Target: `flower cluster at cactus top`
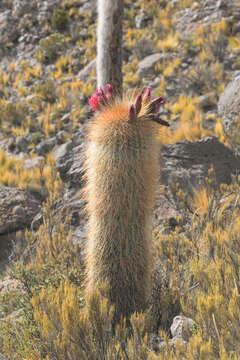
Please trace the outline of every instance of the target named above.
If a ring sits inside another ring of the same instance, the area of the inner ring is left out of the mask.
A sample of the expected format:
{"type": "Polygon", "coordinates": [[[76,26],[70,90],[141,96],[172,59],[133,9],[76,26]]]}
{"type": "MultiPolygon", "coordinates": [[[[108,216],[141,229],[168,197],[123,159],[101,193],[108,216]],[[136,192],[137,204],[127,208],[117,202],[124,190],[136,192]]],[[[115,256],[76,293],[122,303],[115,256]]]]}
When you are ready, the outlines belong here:
{"type": "Polygon", "coordinates": [[[91,107],[92,105],[93,110],[96,111],[99,109],[100,105],[105,104],[110,100],[113,95],[113,89],[111,85],[107,83],[106,88],[106,95],[104,92],[103,88],[101,87],[98,89],[96,91],[91,97],[92,98],[88,99],[88,103],[91,107]]]}
{"type": "MultiPolygon", "coordinates": [[[[169,126],[167,122],[157,118],[158,113],[161,105],[165,104],[165,99],[161,96],[151,101],[151,90],[149,85],[146,90],[144,96],[142,92],[138,94],[135,103],[131,105],[128,112],[128,116],[129,120],[133,120],[137,117],[141,110],[143,104],[148,107],[145,107],[146,112],[153,121],[157,122],[162,125],[169,126]]],[[[109,84],[106,85],[106,94],[101,86],[88,100],[89,105],[91,105],[94,111],[99,110],[101,105],[108,105],[110,100],[114,99],[114,94],[112,86],[109,84]]]]}

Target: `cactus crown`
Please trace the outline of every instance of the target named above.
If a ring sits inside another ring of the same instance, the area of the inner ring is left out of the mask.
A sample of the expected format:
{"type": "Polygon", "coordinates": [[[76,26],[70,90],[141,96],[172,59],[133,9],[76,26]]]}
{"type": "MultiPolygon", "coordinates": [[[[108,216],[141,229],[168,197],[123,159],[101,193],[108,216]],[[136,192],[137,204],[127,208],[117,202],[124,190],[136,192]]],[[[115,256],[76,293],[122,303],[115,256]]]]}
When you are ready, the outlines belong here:
{"type": "MultiPolygon", "coordinates": [[[[128,102],[127,114],[126,119],[131,122],[135,121],[140,118],[148,119],[149,120],[154,121],[161,125],[169,126],[168,122],[163,120],[158,117],[158,113],[161,105],[165,104],[165,99],[161,96],[151,101],[151,90],[148,86],[144,94],[142,92],[137,95],[135,102],[131,104],[131,100],[128,99],[125,103],[128,102]]],[[[111,85],[107,83],[105,94],[102,86],[89,98],[88,102],[92,107],[94,111],[98,111],[103,112],[110,107],[111,111],[114,111],[114,104],[118,109],[120,106],[120,112],[124,112],[124,111],[121,105],[124,102],[117,96],[116,96],[111,85]]]]}

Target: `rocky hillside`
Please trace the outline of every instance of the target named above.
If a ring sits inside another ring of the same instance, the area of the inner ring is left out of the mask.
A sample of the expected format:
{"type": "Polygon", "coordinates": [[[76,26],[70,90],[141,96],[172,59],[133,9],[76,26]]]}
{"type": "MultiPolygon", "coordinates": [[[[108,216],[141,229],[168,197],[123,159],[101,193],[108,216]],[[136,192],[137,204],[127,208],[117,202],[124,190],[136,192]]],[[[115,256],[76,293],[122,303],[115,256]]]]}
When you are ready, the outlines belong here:
{"type": "Polygon", "coordinates": [[[123,327],[114,337],[99,328],[99,323],[111,322],[100,295],[96,294],[97,303],[83,313],[83,288],[84,266],[80,254],[84,253],[85,227],[84,203],[79,193],[83,185],[84,161],[84,126],[91,114],[86,100],[96,89],[96,0],[0,0],[0,209],[0,265],[2,281],[0,285],[0,352],[12,359],[52,360],[109,359],[158,359],[235,359],[240,354],[238,329],[240,325],[238,304],[240,268],[239,249],[239,180],[236,175],[240,172],[239,112],[240,62],[240,3],[236,0],[170,0],[125,0],[124,19],[123,58],[124,90],[132,90],[150,85],[155,96],[163,95],[168,101],[160,116],[170,122],[171,127],[163,130],[158,135],[162,143],[159,188],[154,214],[154,234],[156,249],[154,257],[154,287],[151,306],[142,319],[137,317],[132,320],[133,337],[127,341],[127,329],[123,327]],[[166,337],[171,337],[172,347],[166,346],[166,337]],[[82,314],[74,329],[72,319],[78,318],[82,314]],[[175,318],[180,312],[185,316],[175,318]]]}

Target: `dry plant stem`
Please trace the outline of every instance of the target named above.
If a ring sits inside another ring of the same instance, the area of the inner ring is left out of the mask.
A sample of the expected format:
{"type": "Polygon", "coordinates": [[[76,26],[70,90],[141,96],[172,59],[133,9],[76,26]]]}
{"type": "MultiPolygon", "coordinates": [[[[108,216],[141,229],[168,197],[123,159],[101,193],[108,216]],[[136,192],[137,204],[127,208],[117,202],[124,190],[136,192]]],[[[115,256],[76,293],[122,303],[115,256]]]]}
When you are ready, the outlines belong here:
{"type": "Polygon", "coordinates": [[[136,311],[143,311],[151,289],[152,250],[152,211],[159,170],[159,143],[154,134],[160,126],[154,122],[149,111],[152,104],[145,100],[140,106],[141,100],[137,99],[134,107],[129,100],[121,100],[117,98],[100,108],[100,113],[94,117],[88,128],[88,143],[86,153],[86,177],[87,183],[86,190],[87,208],[89,216],[88,229],[87,260],[88,290],[93,288],[96,283],[108,282],[110,299],[115,305],[115,317],[117,321],[122,316],[127,316],[136,311]]]}

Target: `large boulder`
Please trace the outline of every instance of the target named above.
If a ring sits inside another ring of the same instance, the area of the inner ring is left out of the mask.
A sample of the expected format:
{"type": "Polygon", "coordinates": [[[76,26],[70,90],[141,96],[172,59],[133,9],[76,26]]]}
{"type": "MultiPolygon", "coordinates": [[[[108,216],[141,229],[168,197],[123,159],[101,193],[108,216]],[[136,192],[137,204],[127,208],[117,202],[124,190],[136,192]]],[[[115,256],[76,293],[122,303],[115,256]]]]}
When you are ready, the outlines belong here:
{"type": "Polygon", "coordinates": [[[25,228],[30,226],[31,222],[36,214],[41,210],[41,204],[39,200],[38,200],[25,190],[17,188],[4,187],[0,187],[0,207],[1,211],[0,216],[0,235],[8,234],[25,228]]]}
{"type": "Polygon", "coordinates": [[[239,97],[240,91],[240,74],[239,74],[234,80],[230,82],[223,93],[221,94],[218,105],[218,110],[219,114],[222,118],[224,130],[229,141],[231,147],[240,155],[240,135],[239,137],[240,129],[240,95],[239,97]]]}
{"type": "Polygon", "coordinates": [[[156,65],[165,61],[167,61],[172,58],[172,55],[168,53],[156,53],[146,57],[142,60],[139,63],[138,74],[139,72],[140,77],[145,77],[153,72],[156,65]]]}
{"type": "Polygon", "coordinates": [[[162,148],[161,182],[163,185],[175,185],[177,182],[183,190],[188,193],[192,193],[194,189],[201,187],[205,185],[205,181],[208,176],[209,170],[212,167],[216,176],[216,183],[219,184],[223,183],[230,184],[233,175],[240,173],[240,158],[231,149],[227,147],[216,138],[214,137],[205,137],[199,141],[191,142],[186,140],[179,142],[167,145],[162,148]]]}

